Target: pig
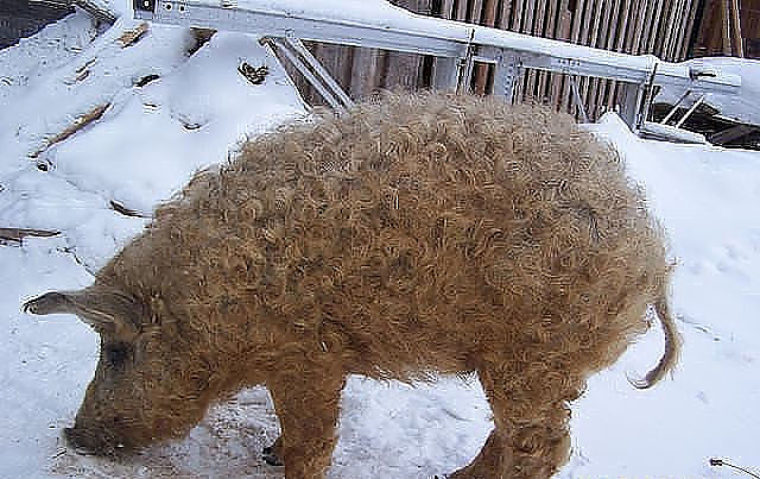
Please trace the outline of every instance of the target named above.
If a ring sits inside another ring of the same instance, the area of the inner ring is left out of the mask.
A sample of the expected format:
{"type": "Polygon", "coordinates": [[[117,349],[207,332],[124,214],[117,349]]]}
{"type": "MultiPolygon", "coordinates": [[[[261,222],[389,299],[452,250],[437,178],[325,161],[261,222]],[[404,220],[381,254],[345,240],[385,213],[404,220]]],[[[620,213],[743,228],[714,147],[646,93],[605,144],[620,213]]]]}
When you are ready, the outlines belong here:
{"type": "Polygon", "coordinates": [[[412,94],[390,93],[361,104],[341,116],[320,112],[310,120],[284,126],[242,144],[231,161],[196,174],[182,191],[156,209],[152,223],[98,272],[93,285],[80,291],[50,292],[24,303],[23,310],[36,314],[73,313],[100,334],[100,359],[74,423],[64,434],[73,445],[103,455],[182,437],[203,418],[210,405],[254,384],[268,387],[281,425],[281,437],[265,451],[268,462],[283,462],[286,479],[323,479],[335,445],[340,395],[348,374],[415,383],[448,374],[477,374],[493,412],[494,428],[475,460],[446,478],[549,478],[568,460],[570,403],[583,393],[588,376],[612,364],[649,325],[648,315],[656,314],[665,334],[665,351],[656,366],[633,386],[648,389],[676,365],[680,341],[668,304],[669,265],[664,230],[648,211],[643,190],[626,175],[624,162],[614,150],[577,126],[572,117],[535,105],[511,105],[497,98],[429,92],[412,94]]]}

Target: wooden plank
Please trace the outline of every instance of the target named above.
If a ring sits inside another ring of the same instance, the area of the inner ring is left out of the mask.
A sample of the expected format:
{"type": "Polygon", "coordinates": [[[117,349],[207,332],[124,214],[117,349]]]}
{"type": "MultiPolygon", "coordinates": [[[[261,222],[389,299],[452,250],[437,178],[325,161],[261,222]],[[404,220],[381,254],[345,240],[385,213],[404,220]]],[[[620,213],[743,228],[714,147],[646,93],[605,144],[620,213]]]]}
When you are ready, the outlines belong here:
{"type": "Polygon", "coordinates": [[[680,55],[684,41],[688,41],[685,35],[686,29],[686,25],[693,1],[694,0],[683,0],[683,5],[681,10],[679,13],[677,21],[677,26],[678,32],[675,39],[673,47],[670,53],[672,61],[679,61],[680,55]]]}
{"type": "Polygon", "coordinates": [[[647,40],[644,50],[645,53],[654,53],[655,42],[659,33],[659,27],[663,6],[664,0],[656,0],[654,12],[651,21],[648,32],[646,36],[647,40]]]}
{"type": "Polygon", "coordinates": [[[454,0],[443,0],[442,3],[441,18],[447,19],[451,19],[453,15],[454,0]]]}
{"type": "MultiPolygon", "coordinates": [[[[579,43],[585,45],[590,45],[591,39],[591,34],[594,26],[593,17],[598,5],[603,0],[586,0],[586,4],[585,6],[579,39],[579,43]]],[[[579,95],[583,104],[576,107],[581,107],[585,109],[586,105],[584,93],[586,90],[588,79],[587,77],[580,77],[576,79],[579,95]]],[[[573,101],[577,101],[573,96],[573,101]]]]}
{"type": "Polygon", "coordinates": [[[2,227],[0,230],[0,245],[22,245],[24,237],[50,237],[60,235],[60,231],[56,231],[21,228],[8,228],[2,227]]]}
{"type": "MultiPolygon", "coordinates": [[[[607,18],[607,30],[603,34],[602,38],[603,42],[600,47],[610,51],[614,49],[618,27],[620,20],[620,12],[622,0],[613,0],[609,7],[609,12],[607,18]]],[[[607,96],[611,82],[608,80],[602,80],[597,91],[596,101],[597,117],[604,113],[608,102],[607,96]]]]}
{"type": "MultiPolygon", "coordinates": [[[[583,22],[583,14],[586,0],[577,0],[575,10],[572,15],[572,24],[569,41],[572,43],[578,44],[581,32],[581,25],[583,22]]],[[[569,79],[566,75],[563,82],[564,84],[560,102],[563,110],[569,112],[572,105],[570,90],[570,84],[569,79]]]]}
{"type": "Polygon", "coordinates": [[[355,48],[351,68],[351,82],[349,88],[349,93],[352,98],[357,100],[368,97],[374,93],[378,87],[376,83],[379,69],[380,52],[376,49],[359,48],[355,48]]]}
{"type": "Polygon", "coordinates": [[[680,0],[671,2],[670,8],[667,14],[663,30],[664,32],[662,40],[662,48],[661,48],[658,56],[665,60],[669,60],[669,54],[672,44],[674,31],[673,30],[675,27],[674,22],[681,3],[680,0]]]}
{"type": "Polygon", "coordinates": [[[669,26],[669,19],[671,11],[674,7],[674,0],[668,0],[664,3],[658,23],[657,33],[653,52],[657,57],[662,57],[663,55],[667,33],[669,26]]]}
{"type": "Polygon", "coordinates": [[[459,0],[456,13],[455,15],[455,19],[461,21],[465,21],[467,17],[468,11],[468,0],[459,0]]]}
{"type": "MultiPolygon", "coordinates": [[[[485,94],[488,87],[488,83],[489,69],[488,65],[479,65],[475,73],[475,92],[478,94],[485,94]]],[[[480,20],[481,24],[491,27],[495,27],[497,0],[485,0],[483,7],[483,15],[480,20]]]]}
{"type": "Polygon", "coordinates": [[[730,0],[723,0],[722,3],[721,13],[722,37],[722,44],[723,54],[727,56],[731,56],[731,49],[730,30],[731,32],[729,13],[729,8],[730,0]]]}
{"type": "MultiPolygon", "coordinates": [[[[558,39],[565,40],[569,40],[571,33],[571,29],[572,15],[567,8],[568,5],[567,0],[563,0],[563,4],[565,8],[561,10],[559,20],[558,39]]],[[[559,74],[555,76],[552,86],[552,102],[555,110],[564,109],[564,91],[563,84],[565,80],[565,75],[559,74]]]]}
{"type": "Polygon", "coordinates": [[[731,0],[731,7],[732,29],[732,37],[734,41],[734,51],[738,57],[744,57],[743,41],[742,37],[741,28],[740,15],[739,0],[731,0]]]}
{"type": "Polygon", "coordinates": [[[482,24],[483,0],[472,0],[472,4],[469,10],[468,14],[467,19],[470,23],[477,24],[482,24]]]}
{"type": "Polygon", "coordinates": [[[642,0],[639,6],[636,22],[636,26],[631,51],[632,54],[638,54],[641,46],[643,34],[645,28],[649,3],[652,3],[647,0],[642,0]]]}
{"type": "MultiPolygon", "coordinates": [[[[632,0],[623,0],[623,1],[620,11],[620,21],[616,40],[614,50],[619,52],[623,51],[625,44],[625,40],[628,30],[629,17],[628,13],[631,9],[631,4],[632,0]]],[[[619,92],[617,81],[612,81],[610,84],[610,93],[608,96],[607,108],[613,109],[617,103],[619,92]]]]}
{"type": "MultiPolygon", "coordinates": [[[[535,21],[538,13],[537,11],[539,0],[528,0],[526,6],[525,17],[523,27],[523,33],[534,35],[535,21]]],[[[534,101],[534,92],[536,84],[536,70],[529,70],[523,79],[524,85],[524,101],[534,101]]]]}
{"type": "MultiPolygon", "coordinates": [[[[539,37],[545,37],[547,36],[545,31],[548,20],[547,19],[547,0],[539,0],[538,1],[533,27],[533,35],[539,37]]],[[[541,103],[545,102],[545,96],[541,86],[545,82],[546,72],[536,72],[535,78],[532,82],[531,88],[535,100],[541,103]]],[[[548,0],[551,3],[557,0],[548,0]]]]}
{"type": "MultiPolygon", "coordinates": [[[[597,16],[599,23],[592,34],[593,39],[592,46],[603,49],[605,48],[607,36],[610,26],[611,9],[613,0],[603,0],[600,4],[600,9],[597,16]]],[[[594,78],[589,81],[589,90],[587,96],[588,113],[593,120],[597,118],[598,93],[601,87],[602,79],[594,78]]]]}
{"type": "Polygon", "coordinates": [[[499,23],[497,27],[504,30],[509,30],[511,23],[513,0],[501,0],[501,8],[500,19],[499,23]]]}
{"type": "Polygon", "coordinates": [[[689,15],[687,24],[686,24],[684,41],[682,42],[681,49],[678,56],[678,61],[683,61],[690,55],[690,42],[693,35],[697,11],[699,10],[700,1],[692,0],[691,2],[689,15]]]}
{"type": "MultiPolygon", "coordinates": [[[[556,38],[557,15],[559,4],[559,0],[548,0],[546,19],[545,27],[541,35],[546,38],[556,38]]],[[[546,101],[550,100],[550,90],[549,85],[551,84],[552,74],[548,72],[540,75],[539,86],[539,95],[546,101]]]]}
{"type": "Polygon", "coordinates": [[[631,53],[633,49],[633,45],[638,25],[638,15],[640,10],[639,7],[644,0],[632,0],[631,6],[629,10],[628,21],[628,27],[626,31],[623,52],[627,53],[631,53]]]}
{"type": "Polygon", "coordinates": [[[523,0],[513,0],[513,8],[512,21],[511,25],[510,30],[517,32],[521,31],[522,21],[524,8],[523,7],[523,0]]]}
{"type": "MultiPolygon", "coordinates": [[[[420,81],[420,73],[422,65],[422,56],[414,54],[395,52],[386,52],[386,58],[384,72],[385,77],[382,86],[384,88],[392,88],[399,87],[404,90],[416,90],[420,81]]],[[[418,12],[422,10],[430,10],[429,6],[430,0],[393,0],[393,4],[409,10],[413,12],[418,12]]]]}
{"type": "Polygon", "coordinates": [[[683,31],[682,19],[685,11],[685,5],[688,0],[678,0],[676,9],[672,21],[672,25],[671,27],[673,31],[671,35],[671,40],[667,50],[667,54],[665,58],[669,61],[674,61],[677,52],[680,46],[679,37],[682,39],[683,31]]]}
{"type": "Polygon", "coordinates": [[[534,15],[535,15],[536,4],[537,0],[526,0],[522,29],[522,33],[530,34],[532,32],[534,15]]]}

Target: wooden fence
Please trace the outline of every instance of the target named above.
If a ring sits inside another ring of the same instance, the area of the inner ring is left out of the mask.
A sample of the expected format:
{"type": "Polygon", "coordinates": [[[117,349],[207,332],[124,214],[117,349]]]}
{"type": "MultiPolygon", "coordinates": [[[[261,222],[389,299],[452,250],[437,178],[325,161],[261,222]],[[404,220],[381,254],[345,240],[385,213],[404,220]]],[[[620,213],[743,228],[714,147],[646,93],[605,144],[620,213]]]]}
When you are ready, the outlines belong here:
{"type": "MultiPolygon", "coordinates": [[[[686,57],[701,0],[394,0],[394,4],[421,14],[483,25],[610,50],[634,54],[653,54],[666,61],[681,61],[686,57]]],[[[396,88],[418,89],[430,87],[435,59],[416,55],[351,47],[311,44],[312,51],[350,95],[357,100],[381,89],[396,88]]],[[[518,86],[515,100],[547,103],[570,112],[577,112],[570,79],[565,75],[527,70],[518,86]]],[[[578,78],[576,84],[589,118],[593,120],[617,102],[618,89],[614,81],[585,78],[578,78]]],[[[472,90],[479,93],[491,93],[493,76],[487,65],[478,65],[473,75],[472,90]]],[[[306,100],[313,104],[320,102],[317,94],[299,78],[299,86],[306,100]]]]}
{"type": "Polygon", "coordinates": [[[709,56],[722,55],[741,56],[751,58],[760,58],[760,0],[704,0],[699,31],[695,38],[694,56],[709,56]]]}

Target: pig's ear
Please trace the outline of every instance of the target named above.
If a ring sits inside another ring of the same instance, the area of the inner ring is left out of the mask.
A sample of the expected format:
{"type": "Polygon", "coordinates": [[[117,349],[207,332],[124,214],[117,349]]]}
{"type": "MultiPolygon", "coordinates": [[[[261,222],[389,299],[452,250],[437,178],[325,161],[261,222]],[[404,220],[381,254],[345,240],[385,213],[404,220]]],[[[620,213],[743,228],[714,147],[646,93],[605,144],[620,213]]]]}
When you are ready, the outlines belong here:
{"type": "Polygon", "coordinates": [[[82,320],[99,332],[108,332],[125,338],[135,336],[138,332],[141,309],[135,300],[125,294],[113,289],[88,288],[80,291],[58,292],[50,292],[28,301],[22,307],[24,312],[41,315],[61,313],[75,314],[82,320]]]}

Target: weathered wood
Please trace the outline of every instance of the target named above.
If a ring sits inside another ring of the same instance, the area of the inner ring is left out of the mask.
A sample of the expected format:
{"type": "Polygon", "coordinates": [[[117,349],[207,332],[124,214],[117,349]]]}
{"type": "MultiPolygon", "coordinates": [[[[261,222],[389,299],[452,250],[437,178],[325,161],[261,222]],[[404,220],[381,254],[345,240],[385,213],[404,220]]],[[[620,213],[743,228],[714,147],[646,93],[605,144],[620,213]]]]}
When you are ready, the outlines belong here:
{"type": "Polygon", "coordinates": [[[714,134],[708,138],[709,142],[717,145],[721,145],[737,139],[759,129],[755,126],[751,125],[739,124],[722,131],[714,134]]]}
{"type": "Polygon", "coordinates": [[[734,42],[734,51],[737,57],[744,57],[743,41],[742,39],[740,15],[739,0],[731,0],[730,4],[731,8],[732,27],[731,31],[734,42]]]}
{"type": "Polygon", "coordinates": [[[685,34],[679,54],[678,61],[682,61],[686,59],[689,54],[690,44],[694,29],[697,12],[701,3],[697,0],[691,0],[690,9],[688,19],[685,30],[685,34]]]}
{"type": "Polygon", "coordinates": [[[513,0],[513,9],[512,22],[510,30],[517,32],[521,31],[523,15],[524,8],[523,7],[523,0],[513,0]]]}
{"type": "Polygon", "coordinates": [[[105,104],[96,106],[89,111],[77,117],[74,122],[63,130],[46,141],[44,146],[30,155],[30,158],[35,159],[51,147],[59,143],[64,141],[92,123],[100,119],[111,104],[107,103],[105,104]]]}
{"type": "MultiPolygon", "coordinates": [[[[527,0],[525,11],[525,16],[523,24],[523,33],[534,35],[535,19],[537,15],[538,0],[527,0]]],[[[536,79],[536,71],[531,69],[526,72],[522,81],[523,83],[523,101],[534,101],[534,91],[536,79]]]]}
{"type": "MultiPolygon", "coordinates": [[[[478,65],[475,74],[475,90],[477,94],[485,94],[489,87],[488,82],[490,69],[488,65],[478,65]]],[[[483,6],[483,14],[480,23],[486,26],[495,27],[496,17],[497,0],[485,0],[485,4],[483,6]]]]}
{"type": "MultiPolygon", "coordinates": [[[[558,4],[558,0],[548,0],[547,4],[546,23],[543,35],[548,38],[556,38],[556,31],[558,4]]],[[[543,102],[547,103],[552,101],[550,87],[553,75],[549,72],[542,72],[539,78],[539,95],[543,102]]]]}
{"type": "Polygon", "coordinates": [[[692,0],[683,0],[682,6],[677,16],[676,22],[677,30],[677,34],[674,39],[673,45],[670,52],[670,57],[672,61],[678,61],[683,42],[685,41],[685,24],[687,20],[692,0]]]}
{"type": "Polygon", "coordinates": [[[466,19],[469,23],[478,24],[482,24],[483,0],[472,0],[472,4],[469,11],[466,19]]]}
{"type": "Polygon", "coordinates": [[[680,0],[671,1],[666,15],[663,15],[662,26],[660,30],[662,37],[662,45],[658,52],[658,56],[663,59],[668,60],[673,34],[674,19],[677,14],[680,2],[680,0]]]}
{"type": "Polygon", "coordinates": [[[500,20],[498,24],[498,28],[505,30],[509,30],[511,25],[512,18],[513,0],[501,0],[501,5],[500,20]]]}
{"type": "Polygon", "coordinates": [[[729,10],[730,0],[723,0],[722,3],[721,13],[722,17],[722,46],[724,55],[729,56],[731,55],[732,44],[731,43],[730,34],[731,30],[729,10]]]}
{"type": "Polygon", "coordinates": [[[380,64],[380,53],[377,49],[355,48],[353,55],[353,61],[351,67],[351,81],[349,87],[349,94],[354,99],[359,99],[366,98],[373,94],[378,88],[376,81],[378,75],[380,64]]]}
{"type": "MultiPolygon", "coordinates": [[[[620,25],[619,23],[617,38],[615,44],[614,51],[622,52],[625,46],[625,40],[628,29],[628,21],[629,17],[628,13],[631,9],[631,4],[632,0],[623,0],[623,1],[620,11],[620,25]]],[[[609,91],[607,108],[614,108],[618,101],[620,94],[617,81],[610,81],[609,91]]]]}
{"type": "Polygon", "coordinates": [[[634,31],[633,41],[631,46],[630,53],[637,54],[640,50],[643,33],[647,18],[648,4],[651,3],[647,0],[642,0],[639,5],[635,21],[636,27],[634,31]]]}
{"type": "Polygon", "coordinates": [[[460,0],[457,7],[457,11],[455,15],[455,19],[461,21],[465,21],[467,17],[468,11],[468,4],[467,0],[460,0]]]}
{"type": "MultiPolygon", "coordinates": [[[[620,22],[620,15],[622,0],[614,0],[610,6],[610,10],[608,18],[609,28],[604,37],[603,48],[612,51],[614,47],[618,31],[618,26],[620,22]]],[[[607,80],[601,81],[597,96],[597,117],[605,112],[609,103],[608,98],[611,91],[611,81],[607,80]]]]}
{"type": "MultiPolygon", "coordinates": [[[[556,75],[555,80],[552,86],[552,93],[553,105],[555,110],[565,109],[566,105],[564,101],[565,95],[564,84],[566,81],[566,75],[556,75]]],[[[572,14],[567,9],[568,2],[565,0],[563,2],[565,8],[561,15],[560,27],[558,31],[558,39],[565,40],[569,40],[571,33],[571,28],[572,14]]]]}
{"type": "Polygon", "coordinates": [[[664,2],[666,0],[657,0],[653,16],[649,30],[645,52],[648,53],[653,54],[655,50],[655,41],[658,35],[659,30],[658,29],[660,23],[660,19],[662,14],[664,2]]]}
{"type": "Polygon", "coordinates": [[[673,14],[670,20],[670,30],[671,28],[670,42],[667,47],[667,49],[663,59],[669,61],[673,61],[679,46],[678,40],[680,35],[682,39],[683,30],[681,27],[681,21],[684,11],[686,0],[677,0],[676,3],[673,14]]]}
{"type": "MultiPolygon", "coordinates": [[[[595,110],[596,106],[595,95],[599,80],[595,78],[586,78],[583,84],[583,91],[582,95],[588,115],[592,121],[596,119],[595,110]]],[[[590,36],[588,45],[597,48],[599,47],[598,43],[601,26],[604,17],[603,9],[608,0],[596,0],[596,4],[594,9],[592,18],[593,24],[590,31],[590,36]]]]}
{"type": "Polygon", "coordinates": [[[16,245],[20,245],[25,237],[51,237],[60,235],[59,231],[46,230],[22,228],[0,228],[0,245],[7,245],[11,244],[16,245]]]}

